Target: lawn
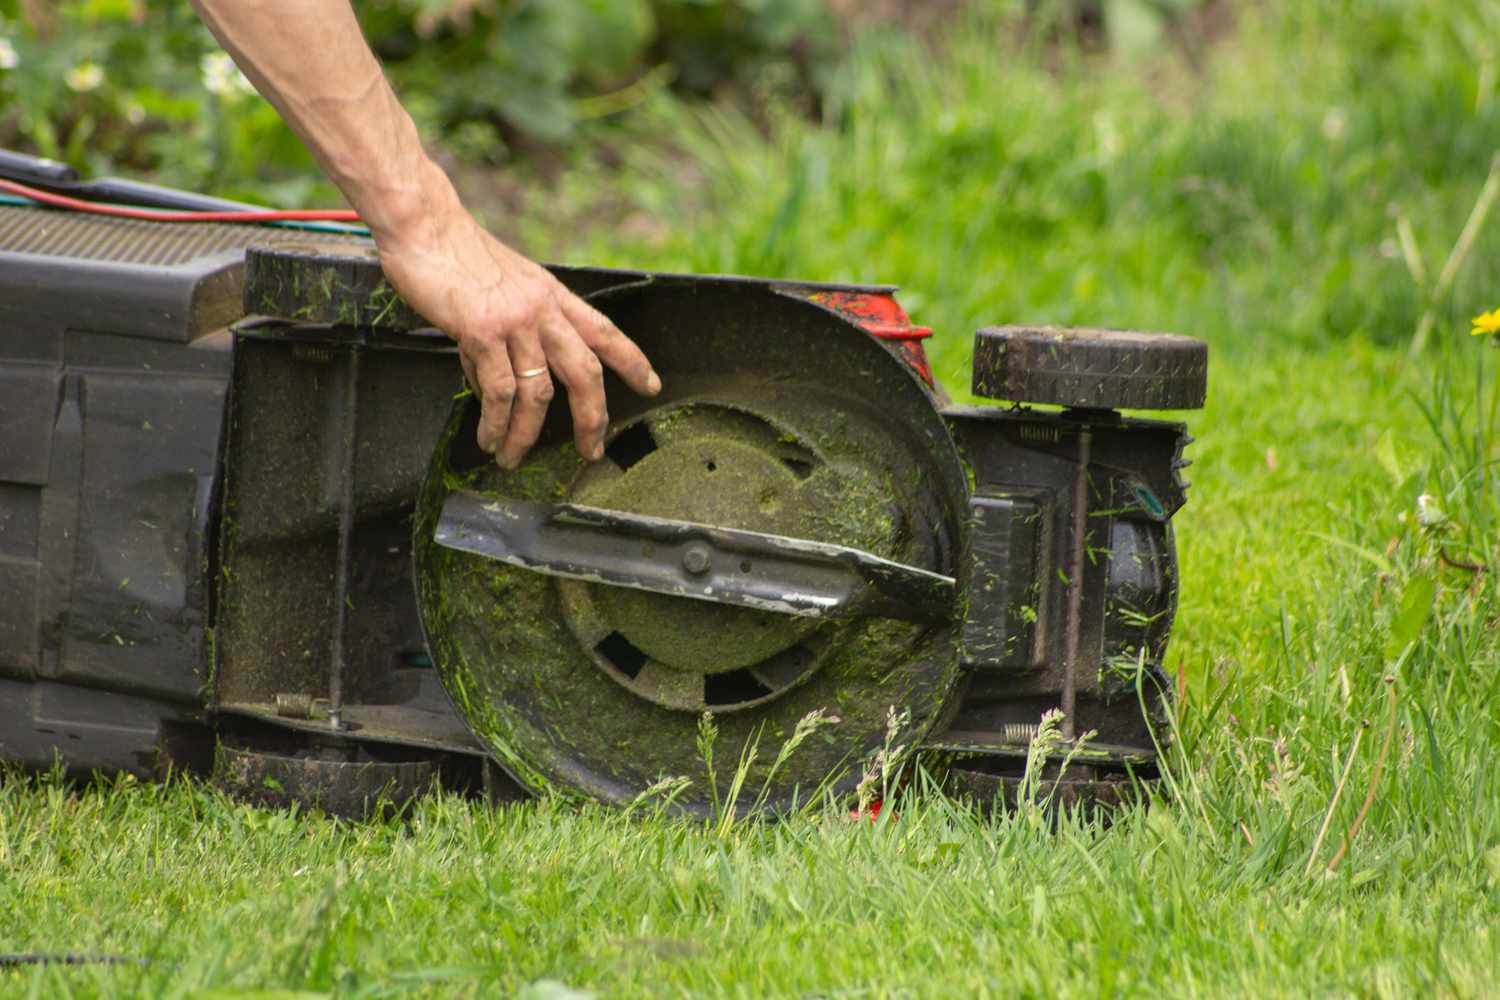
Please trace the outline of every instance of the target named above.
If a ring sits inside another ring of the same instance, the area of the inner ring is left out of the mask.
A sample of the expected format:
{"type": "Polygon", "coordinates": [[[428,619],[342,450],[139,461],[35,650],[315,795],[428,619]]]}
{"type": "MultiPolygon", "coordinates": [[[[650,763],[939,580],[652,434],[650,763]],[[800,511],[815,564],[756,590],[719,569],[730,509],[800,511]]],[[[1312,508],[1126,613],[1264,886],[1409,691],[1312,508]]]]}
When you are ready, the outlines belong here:
{"type": "Polygon", "coordinates": [[[1180,733],[1158,798],[1102,827],[1072,815],[1053,825],[1039,807],[982,819],[916,784],[871,824],[832,807],[770,826],[741,822],[717,830],[644,811],[630,815],[543,801],[496,810],[452,797],[427,800],[402,822],[354,824],[238,806],[205,786],[9,779],[0,789],[0,951],[94,952],[139,957],[140,963],[0,969],[0,993],[39,996],[725,995],[734,996],[1496,996],[1500,991],[1500,433],[1500,354],[1468,335],[1468,317],[1500,303],[1500,223],[1478,229],[1469,254],[1445,268],[1500,148],[1499,13],[1487,3],[1284,0],[1246,8],[1190,60],[1169,43],[1115,58],[1020,40],[1004,14],[957,16],[947,36],[919,44],[892,32],[867,38],[848,59],[819,125],[770,112],[771,127],[663,102],[637,110],[638,128],[673,141],[628,147],[619,174],[581,163],[556,192],[557,208],[514,224],[533,253],[588,262],[901,282],[909,309],[938,330],[933,359],[950,390],[965,393],[970,332],[992,321],[1090,323],[1190,332],[1212,343],[1209,407],[1188,417],[1194,435],[1191,502],[1177,522],[1185,589],[1168,665],[1183,678],[1180,733]],[[600,194],[648,225],[574,232],[554,221],[600,194]],[[1430,305],[1431,341],[1417,358],[1407,348],[1430,305]]]}

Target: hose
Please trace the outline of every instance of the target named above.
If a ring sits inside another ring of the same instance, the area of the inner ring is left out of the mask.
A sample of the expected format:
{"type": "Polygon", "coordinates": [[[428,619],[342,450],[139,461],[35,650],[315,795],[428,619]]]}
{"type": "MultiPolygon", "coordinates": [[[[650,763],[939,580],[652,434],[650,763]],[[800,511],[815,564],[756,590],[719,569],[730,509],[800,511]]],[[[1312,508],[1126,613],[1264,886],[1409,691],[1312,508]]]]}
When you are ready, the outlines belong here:
{"type": "Polygon", "coordinates": [[[51,207],[112,217],[163,222],[221,222],[244,223],[289,222],[327,222],[360,223],[359,215],[351,210],[290,210],[168,211],[138,208],[92,202],[52,193],[0,177],[0,190],[51,207]]]}

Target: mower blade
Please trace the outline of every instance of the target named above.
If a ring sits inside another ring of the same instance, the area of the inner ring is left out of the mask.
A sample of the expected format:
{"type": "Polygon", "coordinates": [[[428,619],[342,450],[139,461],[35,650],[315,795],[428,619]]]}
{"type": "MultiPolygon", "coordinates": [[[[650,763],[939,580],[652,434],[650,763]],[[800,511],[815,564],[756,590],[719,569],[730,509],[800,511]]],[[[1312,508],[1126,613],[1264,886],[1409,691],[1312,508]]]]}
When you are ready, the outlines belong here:
{"type": "Polygon", "coordinates": [[[825,619],[879,617],[918,622],[946,622],[955,614],[955,579],[888,560],[857,549],[780,536],[570,504],[547,504],[453,492],[446,500],[433,537],[439,545],[550,575],[804,617],[825,619]]]}

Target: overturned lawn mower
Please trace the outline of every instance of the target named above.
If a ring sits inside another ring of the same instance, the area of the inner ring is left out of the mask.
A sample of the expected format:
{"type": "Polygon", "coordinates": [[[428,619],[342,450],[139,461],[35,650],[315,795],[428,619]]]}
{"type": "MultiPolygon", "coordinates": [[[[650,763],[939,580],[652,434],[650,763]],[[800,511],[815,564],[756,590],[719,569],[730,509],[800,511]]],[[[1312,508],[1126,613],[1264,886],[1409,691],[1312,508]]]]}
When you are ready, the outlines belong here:
{"type": "Polygon", "coordinates": [[[1011,406],[951,406],[934,382],[915,328],[886,288],[558,267],[553,272],[638,341],[663,378],[663,394],[649,401],[608,380],[611,423],[604,460],[586,464],[571,446],[567,400],[555,401],[539,443],[517,471],[503,471],[474,444],[478,402],[463,393],[453,347],[393,295],[366,240],[290,229],[107,219],[14,203],[0,206],[0,756],[38,767],[159,773],[167,766],[203,770],[267,802],[294,799],[349,813],[379,794],[399,801],[441,778],[464,787],[554,789],[623,804],[670,775],[693,779],[675,803],[693,813],[711,807],[698,724],[710,712],[718,731],[717,785],[727,787],[746,741],[777,748],[812,711],[838,718],[773,772],[768,759],[751,767],[743,796],[777,812],[817,787],[850,792],[896,716],[959,792],[990,800],[1013,791],[1043,713],[1060,709],[1066,738],[1094,734],[1065,774],[1063,797],[1108,801],[1152,770],[1167,687],[1160,668],[1178,591],[1170,519],[1183,503],[1183,425],[1122,417],[1119,408],[1192,409],[1204,401],[1207,349],[1189,337],[1003,326],[976,335],[973,392],[1011,406]]]}

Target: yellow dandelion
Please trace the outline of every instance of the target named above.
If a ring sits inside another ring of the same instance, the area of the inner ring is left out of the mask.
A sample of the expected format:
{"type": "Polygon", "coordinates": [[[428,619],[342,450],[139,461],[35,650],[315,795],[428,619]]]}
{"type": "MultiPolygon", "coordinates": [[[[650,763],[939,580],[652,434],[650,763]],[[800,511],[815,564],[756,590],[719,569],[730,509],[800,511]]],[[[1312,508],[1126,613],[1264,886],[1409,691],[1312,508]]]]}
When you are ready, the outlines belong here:
{"type": "Polygon", "coordinates": [[[1471,334],[1475,336],[1492,335],[1500,334],[1500,308],[1485,312],[1473,318],[1471,334]]]}

